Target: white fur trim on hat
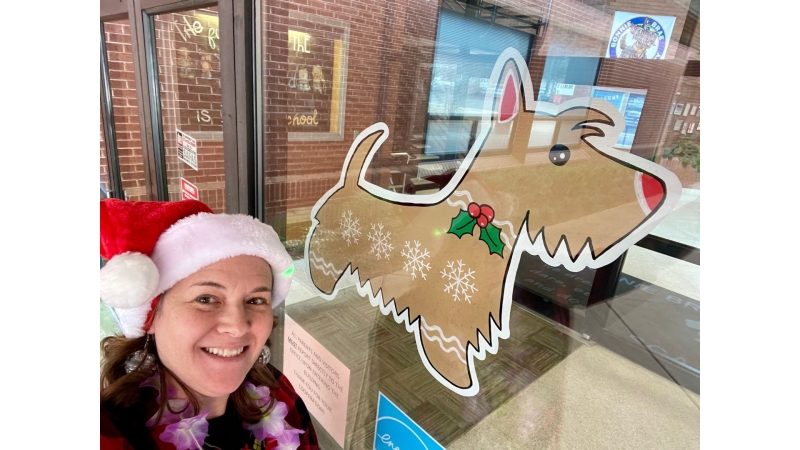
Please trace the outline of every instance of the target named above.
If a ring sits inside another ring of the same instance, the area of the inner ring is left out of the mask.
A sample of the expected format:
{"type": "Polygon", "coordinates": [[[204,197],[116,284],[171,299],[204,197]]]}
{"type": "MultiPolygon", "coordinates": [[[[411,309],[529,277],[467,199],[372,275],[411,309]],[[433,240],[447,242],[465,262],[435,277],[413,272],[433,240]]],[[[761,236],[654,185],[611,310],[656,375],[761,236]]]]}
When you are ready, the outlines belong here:
{"type": "Polygon", "coordinates": [[[238,214],[233,215],[223,214],[201,213],[179,220],[160,236],[151,255],[159,273],[159,282],[153,296],[159,295],[172,287],[183,279],[205,267],[226,258],[242,255],[261,257],[270,264],[273,275],[272,302],[273,307],[278,306],[287,296],[291,282],[293,261],[281,242],[277,234],[271,227],[248,215],[238,214]]]}
{"type": "Polygon", "coordinates": [[[137,252],[126,252],[110,259],[100,271],[100,299],[111,307],[128,309],[147,304],[155,297],[155,291],[159,281],[159,271],[153,261],[147,256],[137,252]]]}
{"type": "Polygon", "coordinates": [[[125,337],[130,338],[137,338],[145,335],[144,326],[150,310],[151,304],[149,302],[132,309],[114,308],[114,313],[116,314],[121,330],[125,337]]]}

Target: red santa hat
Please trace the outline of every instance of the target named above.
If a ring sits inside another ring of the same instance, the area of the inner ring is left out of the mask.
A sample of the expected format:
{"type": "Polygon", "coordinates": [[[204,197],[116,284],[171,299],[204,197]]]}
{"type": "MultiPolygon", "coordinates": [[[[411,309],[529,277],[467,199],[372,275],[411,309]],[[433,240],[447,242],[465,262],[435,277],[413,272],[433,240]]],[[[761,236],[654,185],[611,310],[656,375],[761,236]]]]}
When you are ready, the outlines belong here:
{"type": "Polygon", "coordinates": [[[139,337],[144,335],[160,295],[184,278],[209,265],[226,258],[242,255],[261,257],[270,264],[273,276],[272,305],[277,307],[289,293],[294,263],[276,233],[271,227],[248,215],[214,214],[210,208],[201,202],[193,200],[173,202],[142,202],[105,199],[100,202],[100,255],[108,261],[100,272],[100,300],[114,308],[125,337],[139,337]]]}

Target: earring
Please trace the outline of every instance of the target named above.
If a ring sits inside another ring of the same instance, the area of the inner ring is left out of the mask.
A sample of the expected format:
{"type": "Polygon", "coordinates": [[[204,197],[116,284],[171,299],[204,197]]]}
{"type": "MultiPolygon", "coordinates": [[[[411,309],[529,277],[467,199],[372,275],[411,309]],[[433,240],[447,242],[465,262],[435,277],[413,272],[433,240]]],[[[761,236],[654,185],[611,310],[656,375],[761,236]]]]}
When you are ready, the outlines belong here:
{"type": "Polygon", "coordinates": [[[144,349],[134,352],[125,362],[125,367],[126,373],[130,373],[136,370],[144,370],[148,371],[153,369],[155,365],[155,355],[149,351],[150,343],[150,334],[147,334],[144,349]]]}
{"type": "Polygon", "coordinates": [[[262,364],[266,366],[269,361],[271,356],[271,352],[268,346],[265,345],[262,349],[260,355],[256,361],[262,364]]]}

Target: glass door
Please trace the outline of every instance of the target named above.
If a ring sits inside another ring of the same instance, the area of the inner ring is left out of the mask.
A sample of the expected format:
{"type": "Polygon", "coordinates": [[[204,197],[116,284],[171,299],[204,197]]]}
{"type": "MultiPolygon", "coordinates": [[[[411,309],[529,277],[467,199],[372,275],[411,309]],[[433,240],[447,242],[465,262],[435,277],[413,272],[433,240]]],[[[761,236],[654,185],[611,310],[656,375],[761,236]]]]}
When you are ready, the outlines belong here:
{"type": "Polygon", "coordinates": [[[159,115],[154,117],[154,134],[159,132],[168,200],[196,199],[204,202],[216,212],[225,212],[225,160],[223,138],[219,19],[217,6],[211,6],[176,12],[166,12],[147,16],[150,20],[145,22],[145,37],[150,38],[148,44],[155,58],[157,83],[151,83],[151,90],[156,87],[158,94],[159,115]]]}
{"type": "Polygon", "coordinates": [[[216,212],[255,214],[253,180],[256,168],[253,152],[252,87],[252,64],[247,58],[252,26],[246,18],[252,15],[244,3],[232,0],[209,1],[161,0],[124,1],[101,0],[102,64],[101,104],[103,111],[100,166],[102,191],[114,197],[138,200],[165,200],[197,199],[206,203],[216,212]],[[234,20],[234,13],[244,16],[246,20],[234,20]]]}

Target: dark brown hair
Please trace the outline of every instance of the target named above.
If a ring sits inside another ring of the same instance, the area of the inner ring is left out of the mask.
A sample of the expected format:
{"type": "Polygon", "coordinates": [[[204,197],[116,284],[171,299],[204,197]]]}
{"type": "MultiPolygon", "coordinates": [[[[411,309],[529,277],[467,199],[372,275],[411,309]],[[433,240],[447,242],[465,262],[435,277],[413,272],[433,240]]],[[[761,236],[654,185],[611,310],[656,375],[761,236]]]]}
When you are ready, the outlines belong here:
{"type": "MultiPolygon", "coordinates": [[[[195,393],[166,367],[162,364],[157,355],[157,350],[151,344],[145,350],[146,336],[138,338],[127,338],[120,336],[109,336],[100,341],[103,360],[101,364],[101,402],[110,402],[115,405],[126,407],[133,405],[140,397],[140,385],[153,374],[157,372],[160,382],[160,400],[157,413],[156,423],[160,422],[166,407],[174,414],[181,411],[173,411],[167,401],[167,377],[174,382],[185,392],[191,406],[195,414],[199,413],[199,402],[195,393]],[[144,350],[155,356],[155,365],[149,369],[139,366],[128,374],[125,369],[125,362],[138,350],[144,350]]],[[[274,397],[265,405],[258,405],[257,400],[250,397],[242,383],[229,397],[242,419],[251,423],[257,422],[263,418],[264,414],[272,410],[275,402],[274,397]]],[[[257,386],[276,388],[278,384],[270,368],[258,361],[244,378],[257,386]]]]}

